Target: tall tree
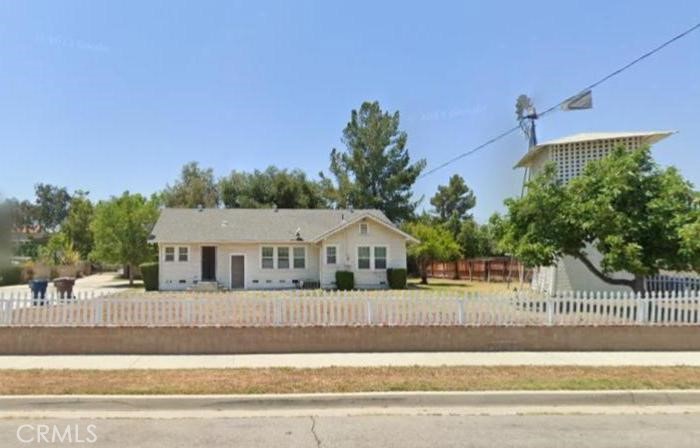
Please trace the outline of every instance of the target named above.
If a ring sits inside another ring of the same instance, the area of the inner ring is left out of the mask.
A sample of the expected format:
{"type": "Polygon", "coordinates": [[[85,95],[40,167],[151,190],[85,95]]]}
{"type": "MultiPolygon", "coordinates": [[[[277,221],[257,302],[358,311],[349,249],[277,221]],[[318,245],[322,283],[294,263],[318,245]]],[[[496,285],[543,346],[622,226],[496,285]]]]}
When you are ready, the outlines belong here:
{"type": "Polygon", "coordinates": [[[48,231],[55,231],[68,215],[68,210],[71,197],[68,193],[65,187],[59,187],[48,184],[39,183],[35,186],[37,222],[44,229],[48,231]]]}
{"type": "Polygon", "coordinates": [[[256,170],[252,173],[234,171],[220,181],[219,186],[221,201],[226,208],[267,208],[275,205],[281,208],[324,208],[328,206],[327,202],[323,195],[321,184],[308,179],[303,171],[297,169],[289,171],[285,169],[281,170],[274,166],[270,166],[264,171],[256,170]]]}
{"type": "Polygon", "coordinates": [[[333,148],[331,155],[330,171],[335,176],[336,184],[331,193],[333,201],[338,207],[377,208],[381,210],[392,220],[401,221],[411,218],[418,201],[413,201],[411,188],[427,163],[423,159],[411,164],[407,147],[407,134],[399,129],[399,112],[383,112],[378,102],[364,102],[358,110],[352,110],[350,120],[343,132],[343,143],[347,146],[344,151],[333,148]]]}
{"type": "Polygon", "coordinates": [[[38,224],[38,206],[27,200],[20,201],[15,198],[8,198],[3,203],[3,208],[7,215],[6,215],[12,228],[18,230],[29,228],[32,228],[38,224]]]}
{"type": "Polygon", "coordinates": [[[589,163],[582,174],[563,186],[557,182],[555,166],[548,166],[542,174],[529,183],[527,193],[523,198],[507,200],[508,213],[503,233],[503,242],[510,252],[531,266],[550,265],[563,254],[577,258],[597,277],[608,284],[628,286],[636,291],[643,291],[645,276],[655,275],[662,269],[681,271],[700,268],[700,246],[691,242],[694,233],[700,226],[696,191],[674,168],[662,169],[653,162],[648,148],[630,151],[619,147],[606,157],[589,163]],[[586,250],[591,245],[603,255],[600,267],[592,262],[586,250]],[[621,279],[610,275],[618,270],[633,273],[633,279],[621,279]]]}
{"type": "Polygon", "coordinates": [[[459,255],[459,246],[449,231],[441,225],[433,225],[419,221],[407,223],[403,226],[405,231],[417,238],[420,242],[408,246],[408,254],[416,259],[421,279],[421,284],[427,284],[427,267],[433,261],[448,261],[456,259],[459,255]]]}
{"type": "Polygon", "coordinates": [[[97,204],[91,228],[94,233],[94,248],[91,256],[97,260],[106,262],[123,264],[128,266],[130,284],[133,284],[133,275],[134,267],[146,260],[151,252],[148,246],[148,238],[158,216],[158,210],[154,200],[148,200],[139,194],[130,194],[126,192],[121,196],[112,198],[108,201],[104,201],[97,204]]]}
{"type": "Polygon", "coordinates": [[[431,198],[430,203],[434,206],[436,215],[443,221],[447,221],[451,216],[455,215],[461,219],[467,217],[469,212],[476,204],[476,198],[472,190],[466,184],[463,178],[459,174],[454,174],[449,180],[448,185],[440,185],[436,194],[431,198]]]}
{"type": "Polygon", "coordinates": [[[79,254],[82,260],[87,260],[93,248],[94,239],[91,224],[94,214],[94,207],[88,196],[89,193],[80,190],[75,192],[70,203],[68,216],[62,225],[62,231],[67,236],[73,247],[79,254]]]}
{"type": "Polygon", "coordinates": [[[440,222],[445,224],[455,237],[460,233],[460,229],[462,225],[462,221],[471,217],[468,212],[476,205],[476,198],[473,192],[466,184],[463,178],[455,173],[449,180],[448,184],[438,186],[438,190],[435,195],[431,198],[430,203],[434,207],[437,218],[440,222]]]}
{"type": "Polygon", "coordinates": [[[212,168],[205,169],[200,168],[197,162],[190,162],[183,166],[181,171],[180,178],[171,186],[168,184],[162,193],[162,199],[165,206],[170,207],[193,208],[200,206],[211,208],[218,207],[218,194],[217,187],[212,168]]]}

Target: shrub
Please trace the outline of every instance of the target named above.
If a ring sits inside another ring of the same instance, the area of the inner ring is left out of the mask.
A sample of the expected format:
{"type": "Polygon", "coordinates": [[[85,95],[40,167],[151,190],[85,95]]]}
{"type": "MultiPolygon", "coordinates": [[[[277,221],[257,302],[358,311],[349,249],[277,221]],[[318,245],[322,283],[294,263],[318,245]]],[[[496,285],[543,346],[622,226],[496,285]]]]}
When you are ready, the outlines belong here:
{"type": "Polygon", "coordinates": [[[350,290],[354,289],[354,276],[353,272],[349,271],[336,271],[335,278],[336,276],[336,285],[339,290],[350,290]]]}
{"type": "Polygon", "coordinates": [[[7,266],[7,267],[0,269],[0,286],[13,285],[22,283],[22,273],[23,269],[19,266],[7,266]]]}
{"type": "Polygon", "coordinates": [[[148,291],[154,291],[158,290],[159,284],[159,267],[158,262],[147,262],[139,265],[144,284],[145,290],[148,291]]]}
{"type": "Polygon", "coordinates": [[[403,268],[388,268],[387,271],[387,283],[391,289],[405,289],[407,284],[407,270],[403,268]]]}

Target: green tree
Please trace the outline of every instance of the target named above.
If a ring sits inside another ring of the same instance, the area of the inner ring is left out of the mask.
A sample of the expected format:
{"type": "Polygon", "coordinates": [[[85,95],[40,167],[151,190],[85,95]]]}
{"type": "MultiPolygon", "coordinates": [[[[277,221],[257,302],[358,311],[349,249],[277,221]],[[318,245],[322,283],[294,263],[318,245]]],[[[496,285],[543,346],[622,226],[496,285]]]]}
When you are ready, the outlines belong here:
{"type": "Polygon", "coordinates": [[[403,227],[405,231],[420,240],[420,243],[408,245],[408,254],[416,260],[421,278],[421,284],[427,284],[427,268],[430,263],[434,261],[447,261],[456,259],[459,256],[460,250],[459,246],[451,234],[445,227],[438,225],[433,225],[423,222],[414,222],[406,223],[403,227]]]}
{"type": "Polygon", "coordinates": [[[483,257],[500,256],[504,254],[500,248],[498,242],[499,239],[498,234],[501,224],[501,218],[499,214],[494,214],[489,218],[488,222],[482,225],[478,224],[473,218],[469,217],[463,221],[456,239],[460,247],[462,255],[466,258],[477,257],[483,257]]]}
{"type": "Polygon", "coordinates": [[[343,132],[343,142],[346,146],[345,152],[334,148],[331,153],[330,171],[334,175],[336,183],[329,191],[332,200],[338,207],[375,208],[382,210],[388,218],[398,222],[411,218],[418,201],[412,201],[412,187],[427,163],[424,159],[412,164],[406,147],[407,134],[399,129],[399,112],[390,113],[382,111],[378,102],[364,102],[358,110],[351,111],[351,118],[343,132]]]}
{"type": "Polygon", "coordinates": [[[675,168],[662,169],[653,162],[648,148],[630,151],[619,147],[606,157],[589,163],[582,174],[565,185],[558,183],[554,166],[548,166],[543,173],[528,184],[524,198],[507,200],[508,213],[502,234],[503,245],[514,255],[530,266],[549,265],[565,254],[577,258],[597,277],[608,284],[628,286],[635,291],[644,290],[644,277],[657,274],[661,269],[680,271],[699,268],[700,247],[692,242],[698,227],[697,194],[690,183],[683,179],[675,168]],[[591,246],[597,249],[603,256],[600,268],[589,259],[586,248],[591,246]],[[617,271],[627,271],[634,275],[633,279],[614,278],[610,274],[617,271]]]}
{"type": "Polygon", "coordinates": [[[73,245],[67,235],[62,232],[57,232],[50,237],[45,246],[39,248],[39,259],[43,262],[51,266],[68,265],[74,265],[79,261],[80,257],[79,253],[74,249],[73,245]]]}
{"type": "Polygon", "coordinates": [[[71,197],[65,188],[47,184],[40,183],[35,185],[36,207],[36,219],[38,223],[44,230],[53,231],[57,229],[67,216],[71,197]]]}
{"type": "Polygon", "coordinates": [[[88,196],[89,192],[80,191],[76,191],[70,203],[68,215],[62,226],[62,232],[65,233],[75,249],[83,260],[87,260],[93,248],[94,239],[91,225],[94,214],[94,207],[88,196]]]}
{"type": "Polygon", "coordinates": [[[169,207],[194,208],[201,206],[209,208],[213,208],[218,206],[218,194],[217,187],[212,168],[204,169],[200,168],[197,162],[190,162],[183,166],[181,171],[180,178],[171,186],[168,184],[162,193],[161,197],[165,206],[169,207]]]}
{"type": "Polygon", "coordinates": [[[326,208],[328,204],[323,194],[322,186],[317,182],[308,179],[303,171],[297,169],[293,170],[279,169],[273,165],[262,171],[256,170],[252,173],[234,171],[220,181],[219,186],[221,201],[226,208],[268,208],[275,205],[281,208],[326,208]]]}
{"type": "Polygon", "coordinates": [[[91,228],[94,234],[94,247],[91,257],[102,262],[123,264],[128,266],[130,284],[133,284],[133,272],[135,267],[147,260],[152,252],[148,242],[149,236],[158,216],[158,210],[156,204],[153,200],[148,200],[139,194],[130,194],[126,192],[119,196],[97,204],[91,228]]]}
{"type": "Polygon", "coordinates": [[[438,191],[430,200],[431,205],[433,205],[436,216],[440,223],[445,223],[455,237],[459,234],[462,223],[465,219],[470,218],[469,211],[476,206],[476,198],[473,192],[466,184],[463,178],[456,173],[449,180],[448,184],[438,186],[438,191]]]}

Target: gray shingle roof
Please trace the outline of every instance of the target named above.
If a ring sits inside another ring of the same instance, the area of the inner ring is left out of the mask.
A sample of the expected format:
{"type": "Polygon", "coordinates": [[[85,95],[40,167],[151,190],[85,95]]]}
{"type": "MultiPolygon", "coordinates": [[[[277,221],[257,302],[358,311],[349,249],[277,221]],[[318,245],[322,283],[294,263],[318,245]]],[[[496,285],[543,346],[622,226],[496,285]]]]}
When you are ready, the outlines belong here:
{"type": "Polygon", "coordinates": [[[396,227],[381,211],[372,209],[341,210],[321,209],[237,209],[189,209],[168,208],[161,210],[160,216],[152,232],[151,241],[161,243],[207,243],[222,242],[271,241],[278,242],[295,240],[298,228],[303,241],[309,241],[343,224],[343,219],[347,222],[369,215],[386,223],[392,227],[396,227]]]}

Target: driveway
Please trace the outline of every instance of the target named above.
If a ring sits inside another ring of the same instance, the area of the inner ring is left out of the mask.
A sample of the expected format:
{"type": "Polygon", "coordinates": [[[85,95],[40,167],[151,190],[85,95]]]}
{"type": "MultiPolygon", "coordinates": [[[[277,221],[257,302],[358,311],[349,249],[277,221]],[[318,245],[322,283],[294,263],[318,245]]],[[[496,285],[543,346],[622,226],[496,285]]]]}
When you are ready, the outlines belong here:
{"type": "MultiPolygon", "coordinates": [[[[77,279],[74,289],[75,295],[84,294],[91,294],[93,293],[101,295],[125,291],[130,289],[128,280],[118,278],[116,272],[109,272],[105,273],[100,273],[77,279]]],[[[25,284],[0,287],[0,296],[8,296],[11,294],[29,294],[29,287],[25,284]]],[[[141,282],[135,282],[135,291],[142,290],[141,282]]],[[[49,292],[53,292],[53,286],[49,285],[49,292]]]]}

